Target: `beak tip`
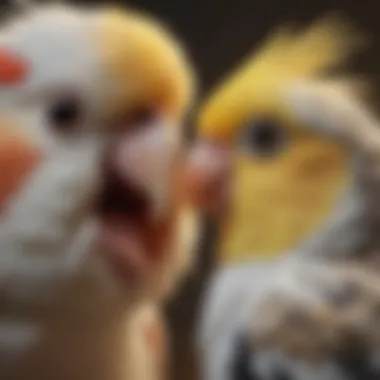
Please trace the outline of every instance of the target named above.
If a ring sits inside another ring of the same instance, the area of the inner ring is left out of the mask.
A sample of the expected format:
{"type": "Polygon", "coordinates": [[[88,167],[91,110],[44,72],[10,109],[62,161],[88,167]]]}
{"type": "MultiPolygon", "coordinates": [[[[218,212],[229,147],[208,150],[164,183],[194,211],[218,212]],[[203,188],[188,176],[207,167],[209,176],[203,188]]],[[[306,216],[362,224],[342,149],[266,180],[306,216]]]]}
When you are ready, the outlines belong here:
{"type": "Polygon", "coordinates": [[[191,152],[186,171],[184,175],[183,185],[187,198],[198,208],[205,212],[218,213],[223,209],[228,199],[230,180],[230,159],[228,151],[212,143],[206,142],[202,142],[191,152]]]}

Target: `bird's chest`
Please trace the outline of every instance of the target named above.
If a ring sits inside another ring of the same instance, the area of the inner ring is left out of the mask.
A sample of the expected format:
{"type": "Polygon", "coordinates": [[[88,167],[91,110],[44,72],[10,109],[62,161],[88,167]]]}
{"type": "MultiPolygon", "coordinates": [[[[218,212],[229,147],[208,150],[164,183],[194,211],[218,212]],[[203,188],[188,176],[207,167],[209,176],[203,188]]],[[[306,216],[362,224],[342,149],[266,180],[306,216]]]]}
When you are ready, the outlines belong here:
{"type": "Polygon", "coordinates": [[[30,336],[28,342],[25,330],[24,343],[19,331],[17,338],[15,331],[14,337],[19,339],[18,347],[8,343],[8,360],[0,364],[4,368],[0,368],[2,379],[28,379],[32,380],[53,379],[61,380],[71,379],[75,380],[86,379],[110,379],[118,380],[124,378],[125,368],[125,362],[123,358],[125,354],[125,343],[122,338],[125,333],[123,326],[108,326],[102,330],[90,327],[91,321],[87,322],[87,327],[85,321],[77,321],[77,325],[63,325],[59,323],[42,326],[35,325],[29,334],[34,333],[34,337],[30,336]]]}
{"type": "Polygon", "coordinates": [[[69,379],[76,380],[88,379],[101,380],[106,379],[115,380],[124,379],[126,346],[125,348],[126,322],[124,310],[119,298],[107,300],[106,293],[102,298],[100,289],[95,288],[90,292],[86,287],[92,287],[92,284],[81,283],[81,288],[75,287],[65,294],[42,313],[22,320],[16,316],[5,321],[2,329],[0,323],[0,348],[5,354],[1,356],[0,365],[0,378],[6,380],[19,380],[23,379],[38,380],[65,380],[69,379]],[[7,337],[3,334],[8,330],[7,337]]]}

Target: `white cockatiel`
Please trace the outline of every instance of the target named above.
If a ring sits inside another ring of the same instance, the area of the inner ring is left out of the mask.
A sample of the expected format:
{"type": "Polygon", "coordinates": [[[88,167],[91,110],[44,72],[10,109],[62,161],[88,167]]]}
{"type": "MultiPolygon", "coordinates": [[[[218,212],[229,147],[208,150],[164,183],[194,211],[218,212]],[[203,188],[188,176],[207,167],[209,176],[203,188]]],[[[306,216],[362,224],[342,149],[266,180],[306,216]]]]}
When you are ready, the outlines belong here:
{"type": "Polygon", "coordinates": [[[30,8],[3,26],[0,35],[0,374],[1,379],[126,379],[128,369],[125,318],[133,311],[137,301],[160,299],[170,291],[185,267],[195,239],[196,215],[180,196],[177,179],[181,166],[182,123],[193,98],[194,82],[192,71],[179,43],[157,22],[136,12],[110,9],[80,9],[59,5],[30,8]]]}

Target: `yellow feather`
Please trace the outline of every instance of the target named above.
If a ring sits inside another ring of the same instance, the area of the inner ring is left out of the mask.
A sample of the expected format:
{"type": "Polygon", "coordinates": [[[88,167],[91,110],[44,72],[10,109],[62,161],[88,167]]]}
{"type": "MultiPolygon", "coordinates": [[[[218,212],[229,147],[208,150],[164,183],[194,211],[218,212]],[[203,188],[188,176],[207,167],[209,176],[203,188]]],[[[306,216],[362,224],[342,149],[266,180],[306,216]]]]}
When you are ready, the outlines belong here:
{"type": "Polygon", "coordinates": [[[198,123],[200,134],[221,139],[230,140],[237,132],[242,123],[251,115],[268,113],[285,117],[286,111],[280,99],[280,91],[288,84],[296,80],[315,77],[346,62],[347,58],[356,51],[363,39],[342,20],[335,18],[321,20],[303,31],[297,32],[283,29],[279,31],[260,49],[221,84],[207,100],[200,113],[198,123]]]}
{"type": "Polygon", "coordinates": [[[126,104],[134,109],[145,108],[155,108],[174,118],[181,117],[194,97],[196,86],[195,76],[181,43],[174,38],[164,25],[144,14],[129,10],[125,11],[112,8],[104,12],[100,24],[99,33],[96,37],[103,51],[109,71],[123,84],[120,88],[120,92],[108,103],[113,103],[112,113],[119,111],[126,113],[126,104]]]}
{"type": "Polygon", "coordinates": [[[232,208],[219,251],[219,255],[223,262],[233,262],[237,260],[245,260],[251,257],[264,258],[272,257],[291,249],[304,241],[322,224],[335,208],[349,180],[349,172],[347,155],[343,148],[326,139],[309,136],[294,139],[288,149],[280,156],[273,160],[255,160],[243,154],[236,154],[235,171],[232,195],[232,208]]]}
{"type": "MultiPolygon", "coordinates": [[[[284,99],[284,88],[302,79],[326,80],[328,71],[341,67],[362,41],[346,22],[335,18],[321,20],[305,30],[297,32],[289,29],[278,31],[257,53],[250,57],[212,93],[201,110],[198,121],[199,137],[233,144],[248,122],[267,117],[276,122],[284,130],[287,141],[287,145],[282,152],[273,157],[263,158],[247,155],[237,148],[233,184],[231,213],[222,239],[219,252],[223,262],[241,260],[260,255],[266,258],[286,252],[304,241],[326,222],[333,212],[346,186],[350,176],[348,153],[338,143],[316,133],[313,129],[301,124],[290,111],[284,99]]],[[[358,93],[358,84],[349,77],[336,79],[327,79],[332,86],[339,86],[340,90],[358,93]]]]}

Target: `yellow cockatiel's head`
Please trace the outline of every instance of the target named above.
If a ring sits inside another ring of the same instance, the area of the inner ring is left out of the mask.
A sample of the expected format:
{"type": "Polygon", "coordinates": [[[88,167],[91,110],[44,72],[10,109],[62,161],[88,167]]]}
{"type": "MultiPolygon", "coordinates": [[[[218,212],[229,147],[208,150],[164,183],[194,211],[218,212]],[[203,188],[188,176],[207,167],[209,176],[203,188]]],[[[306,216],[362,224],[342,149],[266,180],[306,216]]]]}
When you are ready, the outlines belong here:
{"type": "MultiPolygon", "coordinates": [[[[225,234],[222,239],[221,255],[223,260],[232,261],[263,255],[268,258],[295,247],[306,239],[331,216],[349,178],[348,153],[339,141],[306,123],[299,117],[298,112],[292,103],[290,94],[292,87],[304,81],[319,83],[327,71],[340,67],[357,44],[358,40],[343,23],[333,19],[325,19],[302,31],[280,31],[212,92],[200,111],[197,126],[200,139],[208,141],[212,145],[231,149],[234,160],[231,201],[225,234]]],[[[350,91],[352,87],[343,81],[335,85],[344,91],[350,91]]]]}

